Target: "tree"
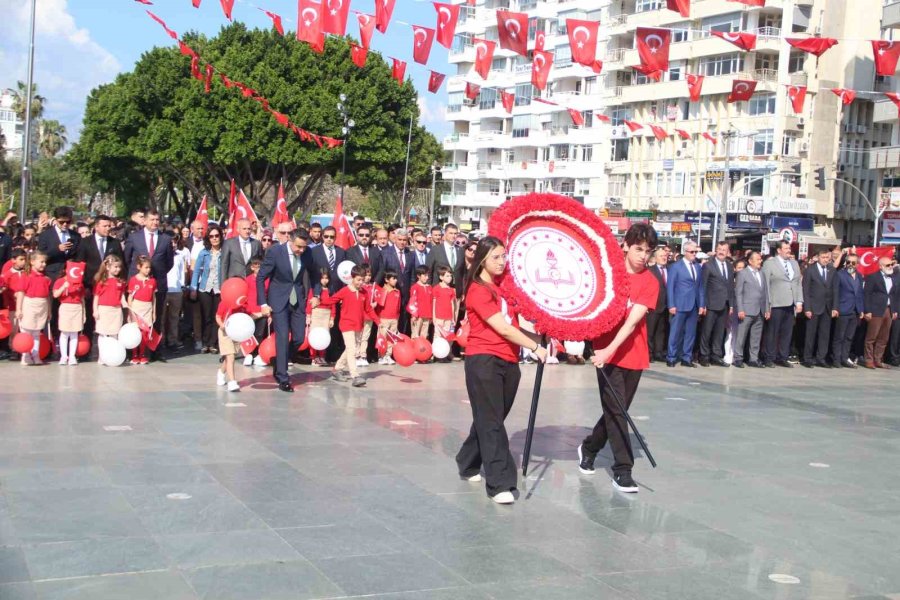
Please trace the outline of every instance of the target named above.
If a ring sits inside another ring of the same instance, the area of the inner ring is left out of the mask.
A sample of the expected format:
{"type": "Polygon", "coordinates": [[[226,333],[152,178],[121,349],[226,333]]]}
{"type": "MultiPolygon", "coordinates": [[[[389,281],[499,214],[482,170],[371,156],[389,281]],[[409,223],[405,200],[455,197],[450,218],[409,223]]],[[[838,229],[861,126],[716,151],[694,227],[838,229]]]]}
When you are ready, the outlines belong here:
{"type": "MultiPolygon", "coordinates": [[[[27,86],[25,82],[17,81],[17,90],[13,92],[12,96],[13,100],[13,110],[16,114],[18,120],[24,122],[27,108],[27,86]]],[[[31,115],[33,120],[41,119],[43,114],[46,103],[46,98],[37,93],[38,89],[37,84],[32,84],[32,98],[31,115]]]]}
{"type": "Polygon", "coordinates": [[[39,125],[39,149],[42,156],[50,158],[54,157],[64,148],[68,141],[66,127],[57,120],[42,120],[39,125]]]}
{"type": "MultiPolygon", "coordinates": [[[[280,181],[284,181],[290,211],[304,210],[328,177],[338,177],[343,148],[327,149],[301,140],[262,109],[259,103],[214,79],[211,92],[205,95],[203,83],[190,78],[190,59],[174,48],[155,48],[142,55],[133,72],[119,75],[115,82],[93,90],[88,100],[81,140],[68,154],[91,181],[132,205],[157,204],[164,195],[174,198],[176,210],[185,220],[203,194],[221,208],[225,202],[232,177],[254,202],[273,197],[280,181]]],[[[188,33],[184,41],[205,59],[232,79],[246,84],[301,128],[340,139],[343,122],[336,107],[339,94],[344,93],[349,114],[355,122],[347,152],[346,183],[367,192],[398,190],[402,184],[409,118],[417,119],[416,93],[409,81],[400,87],[390,76],[390,70],[377,53],[370,53],[366,67],[360,70],[351,62],[347,39],[329,37],[324,54],[316,54],[305,44],[270,30],[249,30],[240,22],[225,27],[212,39],[188,33]]],[[[439,146],[432,136],[416,125],[412,146],[436,152],[435,156],[417,156],[411,174],[419,173],[418,163],[440,157],[439,146]]]]}
{"type": "MultiPolygon", "coordinates": [[[[65,157],[56,157],[52,158],[40,158],[32,162],[27,211],[33,213],[48,210],[60,205],[77,206],[90,199],[93,190],[87,178],[65,157]]],[[[21,161],[11,161],[12,173],[10,179],[10,189],[18,189],[21,184],[21,161]]],[[[23,216],[22,221],[28,220],[23,216]]]]}

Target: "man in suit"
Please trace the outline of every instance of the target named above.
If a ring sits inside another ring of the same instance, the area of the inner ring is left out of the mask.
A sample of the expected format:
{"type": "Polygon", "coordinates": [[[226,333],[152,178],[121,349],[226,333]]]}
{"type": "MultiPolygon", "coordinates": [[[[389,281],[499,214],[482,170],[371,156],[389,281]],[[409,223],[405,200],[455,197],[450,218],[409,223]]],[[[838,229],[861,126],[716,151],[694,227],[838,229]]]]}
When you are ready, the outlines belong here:
{"type": "Polygon", "coordinates": [[[668,248],[662,245],[654,251],[655,264],[649,268],[650,273],[657,279],[659,291],[656,306],[649,311],[647,317],[648,341],[651,360],[663,361],[666,357],[666,344],[668,336],[668,325],[669,315],[667,310],[668,248]]]}
{"type": "Polygon", "coordinates": [[[778,242],[777,255],[763,263],[762,273],[766,280],[768,290],[771,316],[766,331],[766,367],[777,365],[787,368],[793,367],[787,360],[789,354],[796,315],[803,311],[803,294],[799,264],[791,258],[791,244],[783,240],[778,242]]]}
{"type": "Polygon", "coordinates": [[[822,249],[817,256],[817,262],[806,268],[802,282],[806,321],[804,350],[802,365],[810,369],[816,365],[830,369],[831,365],[825,361],[829,348],[832,320],[839,315],[834,302],[835,272],[831,265],[832,255],[830,249],[822,249]]]}
{"type": "Polygon", "coordinates": [[[725,352],[724,344],[728,319],[732,314],[735,306],[734,267],[727,259],[730,253],[730,245],[726,242],[717,242],[715,249],[715,254],[703,268],[702,279],[702,286],[704,290],[705,304],[700,307],[705,310],[700,339],[700,365],[705,366],[712,364],[723,367],[729,366],[724,360],[725,352]]]}
{"type": "Polygon", "coordinates": [[[684,258],[676,262],[668,269],[667,302],[671,319],[668,344],[667,363],[668,367],[674,367],[680,358],[682,366],[695,368],[692,358],[698,317],[703,311],[701,307],[705,305],[704,290],[702,284],[702,268],[694,262],[698,251],[697,243],[687,242],[683,250],[684,258]]]}
{"type": "Polygon", "coordinates": [[[321,289],[313,262],[307,248],[307,240],[298,231],[294,231],[288,244],[275,244],[267,253],[257,275],[257,294],[263,314],[271,315],[276,337],[276,351],[274,375],[281,391],[290,393],[294,390],[288,374],[288,363],[306,336],[306,305],[309,286],[313,289],[312,309],[318,306],[321,289]]]}
{"type": "Polygon", "coordinates": [[[53,282],[64,273],[66,262],[74,259],[80,240],[79,236],[70,230],[73,218],[73,210],[67,206],[61,206],[56,208],[54,212],[55,224],[45,229],[38,237],[38,250],[47,255],[47,264],[44,272],[53,282]]]}
{"type": "Polygon", "coordinates": [[[248,265],[253,258],[262,258],[263,254],[261,245],[258,240],[251,238],[251,223],[249,219],[238,219],[235,224],[238,235],[225,241],[222,247],[222,255],[221,259],[222,269],[222,275],[219,281],[223,282],[230,278],[237,277],[244,279],[248,274],[248,265]]]}
{"type": "Polygon", "coordinates": [[[335,245],[336,235],[336,229],[330,225],[322,230],[321,239],[322,243],[312,247],[310,252],[313,264],[316,273],[315,278],[315,283],[318,284],[319,277],[318,273],[320,269],[327,269],[330,275],[328,292],[331,294],[335,293],[346,285],[339,279],[337,273],[337,267],[345,260],[347,260],[346,253],[343,249],[335,245]]]}
{"type": "Polygon", "coordinates": [[[893,259],[889,257],[882,257],[878,260],[880,270],[865,277],[864,292],[865,318],[867,322],[867,328],[865,340],[865,367],[870,369],[879,368],[889,369],[891,367],[883,362],[884,353],[888,342],[892,322],[897,319],[900,308],[900,282],[895,279],[894,274],[893,259]]]}
{"type": "MultiPolygon", "coordinates": [[[[458,227],[452,223],[448,223],[444,229],[443,241],[433,247],[428,255],[426,265],[430,269],[431,275],[431,285],[437,285],[439,280],[437,273],[437,267],[444,266],[449,267],[456,277],[459,261],[464,261],[463,249],[455,245],[455,241],[458,233],[458,227]]],[[[454,285],[459,284],[455,280],[454,285]]]]}
{"type": "Polygon", "coordinates": [[[740,324],[738,330],[735,346],[733,365],[738,368],[744,368],[744,349],[748,334],[750,338],[749,359],[746,364],[750,366],[760,368],[764,366],[759,359],[759,355],[764,321],[770,318],[770,312],[769,297],[766,278],[760,272],[762,265],[762,257],[760,253],[753,251],[747,259],[747,267],[737,274],[734,295],[735,306],[740,324]]]}
{"type": "MultiPolygon", "coordinates": [[[[93,337],[95,323],[92,310],[94,279],[104,259],[108,256],[118,256],[124,263],[124,255],[121,242],[110,235],[112,224],[111,217],[104,215],[98,215],[94,223],[93,234],[81,240],[76,251],[74,261],[85,263],[83,280],[85,293],[85,319],[84,333],[89,337],[93,337]]],[[[97,344],[93,343],[91,349],[91,358],[97,357],[97,344]]]]}
{"type": "Polygon", "coordinates": [[[412,250],[414,261],[414,269],[423,266],[427,267],[428,257],[431,249],[428,246],[428,240],[424,233],[420,231],[413,234],[413,243],[412,250]]]}
{"type": "Polygon", "coordinates": [[[363,224],[357,229],[357,244],[349,248],[346,252],[346,259],[352,261],[355,265],[362,266],[368,266],[371,271],[373,281],[377,281],[382,277],[384,268],[381,252],[378,248],[372,245],[372,230],[370,226],[363,224]]]}
{"type": "Polygon", "coordinates": [[[838,313],[832,344],[832,366],[837,367],[856,368],[855,364],[849,360],[858,325],[865,315],[865,302],[862,278],[857,272],[858,258],[854,253],[847,256],[844,262],[844,268],[837,272],[833,289],[832,307],[836,309],[838,313]]]}
{"type": "MultiPolygon", "coordinates": [[[[408,249],[409,234],[406,229],[401,228],[394,231],[395,245],[387,247],[383,254],[385,270],[392,270],[398,273],[398,287],[401,293],[401,308],[398,326],[400,332],[408,334],[409,316],[406,309],[409,299],[411,285],[415,278],[414,274],[415,270],[413,254],[408,249]]],[[[379,285],[383,284],[383,279],[378,281],[379,285]]]]}
{"type": "Polygon", "coordinates": [[[161,330],[160,323],[164,310],[168,286],[167,274],[174,264],[174,251],[171,235],[159,231],[160,215],[157,210],[147,210],[144,216],[145,228],[132,232],[126,240],[124,248],[124,257],[125,263],[128,268],[128,278],[137,273],[137,259],[143,255],[149,257],[151,262],[151,273],[157,284],[155,300],[155,309],[156,319],[153,325],[156,332],[161,330]]]}

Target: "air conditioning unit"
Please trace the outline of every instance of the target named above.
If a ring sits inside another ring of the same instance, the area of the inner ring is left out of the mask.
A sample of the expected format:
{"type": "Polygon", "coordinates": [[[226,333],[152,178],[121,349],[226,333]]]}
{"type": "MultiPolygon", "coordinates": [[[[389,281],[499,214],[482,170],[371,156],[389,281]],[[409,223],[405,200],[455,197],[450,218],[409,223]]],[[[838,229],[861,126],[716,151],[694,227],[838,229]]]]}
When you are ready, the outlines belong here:
{"type": "Polygon", "coordinates": [[[810,142],[805,140],[800,142],[798,147],[800,153],[808,153],[810,149],[810,142]]]}
{"type": "Polygon", "coordinates": [[[857,128],[853,125],[849,123],[844,123],[843,126],[843,131],[846,133],[855,133],[857,128]]]}
{"type": "Polygon", "coordinates": [[[801,128],[805,127],[806,121],[805,117],[800,116],[802,117],[798,117],[797,122],[797,128],[801,128]]]}
{"type": "Polygon", "coordinates": [[[858,125],[856,128],[856,132],[860,134],[862,134],[866,133],[867,129],[868,128],[864,125],[858,125]]]}
{"type": "Polygon", "coordinates": [[[837,172],[840,173],[844,173],[847,167],[848,166],[844,164],[841,164],[837,165],[837,172]]]}
{"type": "Polygon", "coordinates": [[[612,126],[610,135],[611,139],[623,139],[627,138],[627,128],[623,126],[612,126]]]}
{"type": "Polygon", "coordinates": [[[716,119],[710,118],[707,121],[708,127],[715,127],[716,125],[716,119]]]}

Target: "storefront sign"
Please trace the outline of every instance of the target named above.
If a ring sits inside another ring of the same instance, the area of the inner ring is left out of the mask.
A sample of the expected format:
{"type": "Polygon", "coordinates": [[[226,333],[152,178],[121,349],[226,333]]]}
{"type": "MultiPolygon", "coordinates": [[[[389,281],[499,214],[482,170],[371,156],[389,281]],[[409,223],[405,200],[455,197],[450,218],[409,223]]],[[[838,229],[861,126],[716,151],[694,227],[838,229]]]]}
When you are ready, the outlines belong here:
{"type": "Polygon", "coordinates": [[[900,213],[896,212],[885,212],[883,216],[882,229],[881,235],[883,240],[888,241],[900,241],[900,213]]]}
{"type": "Polygon", "coordinates": [[[815,214],[815,200],[808,198],[781,198],[773,197],[764,199],[764,212],[769,213],[815,214]]]}
{"type": "Polygon", "coordinates": [[[735,213],[729,213],[727,216],[727,223],[729,227],[737,229],[751,229],[755,230],[764,227],[764,220],[762,216],[757,214],[735,213]]]}
{"type": "Polygon", "coordinates": [[[773,216],[769,218],[769,228],[773,230],[780,230],[786,228],[790,228],[799,231],[814,231],[814,219],[800,217],[796,218],[792,217],[783,217],[773,216]]]}

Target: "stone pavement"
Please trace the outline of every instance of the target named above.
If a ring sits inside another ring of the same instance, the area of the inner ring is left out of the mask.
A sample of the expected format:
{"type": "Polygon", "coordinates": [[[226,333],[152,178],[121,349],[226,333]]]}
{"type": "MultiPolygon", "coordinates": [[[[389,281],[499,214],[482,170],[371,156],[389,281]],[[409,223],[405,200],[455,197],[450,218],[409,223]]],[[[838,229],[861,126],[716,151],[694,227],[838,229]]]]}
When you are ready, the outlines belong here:
{"type": "MultiPolygon", "coordinates": [[[[547,366],[529,479],[520,483],[521,499],[511,507],[494,506],[480,485],[457,480],[453,457],[471,421],[460,364],[368,368],[369,387],[358,390],[325,381],[328,370],[297,367],[298,394],[277,393],[268,372],[239,368],[245,391],[234,395],[215,388],[212,358],[195,356],[160,365],[112,369],[86,364],[71,368],[0,365],[0,599],[259,600],[361,597],[381,599],[590,599],[900,598],[900,408],[897,372],[654,368],[645,375],[632,412],[660,466],[654,470],[642,456],[634,472],[642,490],[635,497],[614,492],[604,471],[588,477],[577,472],[575,447],[600,413],[593,367],[547,366]]],[[[534,366],[525,366],[519,399],[507,423],[517,456],[522,451],[534,366]]],[[[609,466],[609,456],[601,453],[597,466],[609,466]]]]}

